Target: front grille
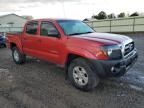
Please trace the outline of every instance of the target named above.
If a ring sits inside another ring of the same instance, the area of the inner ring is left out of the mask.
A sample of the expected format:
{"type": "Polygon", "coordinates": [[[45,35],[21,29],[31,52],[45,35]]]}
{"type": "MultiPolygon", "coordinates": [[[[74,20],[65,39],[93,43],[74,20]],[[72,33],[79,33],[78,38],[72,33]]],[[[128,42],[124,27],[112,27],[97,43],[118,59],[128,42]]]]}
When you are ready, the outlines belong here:
{"type": "Polygon", "coordinates": [[[134,42],[131,42],[125,45],[124,53],[124,56],[128,54],[133,50],[134,50],[135,44],[134,46],[134,42]]]}

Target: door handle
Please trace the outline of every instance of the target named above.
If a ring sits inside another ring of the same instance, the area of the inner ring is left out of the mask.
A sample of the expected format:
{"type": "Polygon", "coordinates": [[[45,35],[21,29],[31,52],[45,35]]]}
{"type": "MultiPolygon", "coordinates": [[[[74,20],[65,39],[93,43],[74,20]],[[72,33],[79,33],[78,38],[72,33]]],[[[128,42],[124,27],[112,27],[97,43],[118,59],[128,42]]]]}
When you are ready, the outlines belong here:
{"type": "Polygon", "coordinates": [[[37,42],[41,42],[41,39],[38,39],[37,42]]]}
{"type": "Polygon", "coordinates": [[[22,38],[25,40],[27,40],[27,38],[22,38]]]}

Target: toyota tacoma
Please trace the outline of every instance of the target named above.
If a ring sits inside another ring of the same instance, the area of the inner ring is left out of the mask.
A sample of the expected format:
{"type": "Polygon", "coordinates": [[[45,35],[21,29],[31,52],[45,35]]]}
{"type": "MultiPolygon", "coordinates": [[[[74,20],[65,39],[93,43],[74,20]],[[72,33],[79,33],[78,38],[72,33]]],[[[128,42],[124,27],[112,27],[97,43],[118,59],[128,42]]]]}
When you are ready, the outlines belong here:
{"type": "Polygon", "coordinates": [[[138,56],[134,41],[130,38],[126,36],[122,35],[105,33],[97,33],[85,23],[78,20],[64,19],[39,19],[37,20],[32,20],[27,22],[24,27],[23,32],[19,33],[7,33],[7,47],[12,50],[12,55],[13,59],[16,64],[23,64],[26,60],[26,56],[31,56],[57,64],[62,67],[66,69],[66,76],[75,87],[81,90],[87,91],[91,90],[97,86],[100,80],[100,79],[108,77],[119,77],[124,75],[128,70],[135,62],[137,60],[138,56]]]}

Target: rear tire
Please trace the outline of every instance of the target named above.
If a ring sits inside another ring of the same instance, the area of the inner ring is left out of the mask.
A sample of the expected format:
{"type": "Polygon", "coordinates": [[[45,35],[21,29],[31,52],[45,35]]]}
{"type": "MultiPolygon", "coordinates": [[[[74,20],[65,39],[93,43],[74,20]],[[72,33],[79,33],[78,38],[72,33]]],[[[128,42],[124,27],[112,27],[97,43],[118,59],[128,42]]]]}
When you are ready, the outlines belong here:
{"type": "Polygon", "coordinates": [[[4,44],[4,48],[8,47],[6,45],[6,44],[4,44]]]}
{"type": "Polygon", "coordinates": [[[19,51],[17,47],[13,47],[12,49],[12,53],[13,61],[17,64],[21,64],[25,63],[26,59],[26,56],[19,51]]]}
{"type": "Polygon", "coordinates": [[[1,48],[5,48],[7,46],[4,44],[3,43],[0,47],[1,48]]]}
{"type": "Polygon", "coordinates": [[[91,64],[86,60],[82,58],[78,58],[74,60],[73,60],[71,64],[69,65],[68,70],[68,75],[69,79],[74,86],[79,89],[83,91],[88,91],[92,90],[97,86],[99,82],[99,78],[95,72],[91,69],[91,64]]]}

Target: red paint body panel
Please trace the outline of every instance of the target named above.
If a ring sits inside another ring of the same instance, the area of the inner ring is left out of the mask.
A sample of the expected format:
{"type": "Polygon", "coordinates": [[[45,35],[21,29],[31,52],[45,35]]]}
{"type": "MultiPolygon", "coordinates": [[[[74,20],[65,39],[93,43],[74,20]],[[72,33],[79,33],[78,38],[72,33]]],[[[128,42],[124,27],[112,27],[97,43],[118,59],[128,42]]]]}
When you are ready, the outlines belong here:
{"type": "Polygon", "coordinates": [[[16,44],[20,52],[23,53],[22,43],[21,40],[21,36],[22,38],[21,34],[13,34],[7,33],[7,37],[8,36],[6,40],[7,47],[10,48],[10,44],[12,43],[16,44]]]}
{"type": "Polygon", "coordinates": [[[114,38],[107,34],[100,34],[94,33],[88,34],[84,34],[84,36],[75,36],[69,37],[65,35],[62,29],[59,25],[56,20],[46,19],[38,19],[40,20],[35,20],[33,21],[38,21],[38,28],[37,35],[33,36],[26,33],[26,28],[24,28],[23,32],[20,34],[7,34],[8,40],[7,39],[7,44],[10,48],[10,44],[13,43],[18,47],[21,52],[22,53],[31,56],[36,57],[40,59],[46,60],[60,65],[65,65],[65,63],[69,54],[74,54],[85,58],[92,59],[103,59],[103,60],[107,59],[107,57],[103,55],[102,55],[98,57],[95,55],[100,52],[100,47],[104,45],[108,45],[118,44],[122,42],[126,37],[122,37],[117,39],[116,37],[114,38]],[[40,25],[41,21],[48,21],[53,23],[59,32],[60,34],[60,38],[52,37],[44,37],[40,36],[40,25]]]}

